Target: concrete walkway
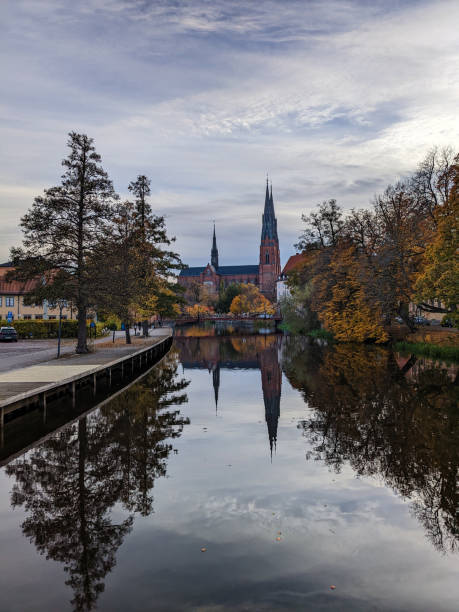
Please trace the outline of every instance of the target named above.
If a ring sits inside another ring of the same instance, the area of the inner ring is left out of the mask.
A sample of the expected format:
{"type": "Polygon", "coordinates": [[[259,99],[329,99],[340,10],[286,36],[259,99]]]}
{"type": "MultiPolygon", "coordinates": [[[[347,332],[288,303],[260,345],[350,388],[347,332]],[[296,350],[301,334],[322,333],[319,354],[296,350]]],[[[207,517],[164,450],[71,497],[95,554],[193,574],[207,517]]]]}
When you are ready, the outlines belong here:
{"type": "MultiPolygon", "coordinates": [[[[171,336],[171,330],[167,328],[152,330],[151,336],[145,339],[138,337],[133,338],[133,344],[129,345],[121,343],[121,337],[116,344],[111,344],[111,338],[103,338],[96,344],[94,352],[82,355],[75,355],[73,345],[71,354],[67,354],[62,358],[43,361],[24,367],[13,369],[0,373],[0,408],[34,395],[71,382],[88,375],[95,374],[100,370],[113,366],[123,360],[146,351],[171,336]]],[[[43,356],[43,350],[39,355],[43,356]]]]}
{"type": "MultiPolygon", "coordinates": [[[[0,343],[0,373],[37,364],[49,360],[55,359],[57,354],[57,339],[45,339],[41,340],[20,340],[16,343],[0,343]]],[[[66,339],[62,339],[61,352],[61,358],[67,355],[71,355],[75,353],[76,339],[66,339]]],[[[112,339],[112,333],[108,337],[98,338],[92,341],[95,347],[99,344],[106,343],[112,339]]],[[[164,334],[169,328],[150,329],[150,335],[153,336],[164,334]]],[[[116,331],[115,336],[116,340],[122,339],[126,336],[124,331],[116,331]]],[[[132,328],[131,333],[133,341],[135,337],[132,328]]]]}

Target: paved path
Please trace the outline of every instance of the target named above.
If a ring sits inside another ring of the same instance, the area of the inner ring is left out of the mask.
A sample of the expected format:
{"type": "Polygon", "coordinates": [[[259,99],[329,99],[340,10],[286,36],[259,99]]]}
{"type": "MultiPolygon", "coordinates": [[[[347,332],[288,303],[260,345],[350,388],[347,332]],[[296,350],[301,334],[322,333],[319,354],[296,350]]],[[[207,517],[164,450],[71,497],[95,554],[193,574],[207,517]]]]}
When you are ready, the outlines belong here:
{"type": "MultiPolygon", "coordinates": [[[[0,373],[9,371],[14,369],[21,368],[54,359],[57,354],[57,339],[44,340],[20,340],[16,343],[0,343],[0,373]]],[[[74,354],[75,351],[76,339],[63,339],[61,347],[61,356],[74,354]]],[[[112,337],[111,333],[109,337],[97,338],[94,342],[95,345],[109,341],[112,337]]],[[[154,336],[160,334],[164,334],[163,328],[150,330],[150,335],[154,336]]],[[[116,339],[125,337],[125,332],[118,330],[115,334],[116,339]]],[[[132,329],[130,334],[134,337],[132,329]]]]}
{"type": "MultiPolygon", "coordinates": [[[[171,330],[166,328],[154,330],[150,337],[145,339],[137,337],[131,345],[121,344],[111,345],[110,339],[104,338],[97,344],[102,345],[92,353],[82,355],[78,355],[73,352],[58,360],[54,359],[47,361],[41,361],[32,365],[6,371],[0,373],[0,407],[12,401],[17,401],[35,392],[41,392],[90,374],[111,364],[155,345],[171,335],[171,330]]],[[[44,351],[39,354],[43,355],[44,351]]]]}

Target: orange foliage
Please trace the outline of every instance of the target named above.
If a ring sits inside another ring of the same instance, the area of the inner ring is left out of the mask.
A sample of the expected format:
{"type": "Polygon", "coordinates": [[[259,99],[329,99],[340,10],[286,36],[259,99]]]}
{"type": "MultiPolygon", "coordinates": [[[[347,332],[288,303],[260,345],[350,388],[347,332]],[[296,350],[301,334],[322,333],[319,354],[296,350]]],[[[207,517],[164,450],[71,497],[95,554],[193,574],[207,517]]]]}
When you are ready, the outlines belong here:
{"type": "Polygon", "coordinates": [[[260,291],[255,285],[249,283],[242,286],[241,294],[237,295],[233,300],[230,307],[230,312],[234,314],[256,313],[261,314],[265,313],[268,314],[274,314],[275,310],[271,303],[260,291]]]}

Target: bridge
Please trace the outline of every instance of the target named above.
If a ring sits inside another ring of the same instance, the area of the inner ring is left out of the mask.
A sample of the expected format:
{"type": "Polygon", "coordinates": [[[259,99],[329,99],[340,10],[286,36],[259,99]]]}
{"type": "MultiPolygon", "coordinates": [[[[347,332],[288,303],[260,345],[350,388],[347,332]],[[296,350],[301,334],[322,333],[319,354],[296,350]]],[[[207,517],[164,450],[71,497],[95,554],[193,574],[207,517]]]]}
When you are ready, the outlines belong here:
{"type": "Polygon", "coordinates": [[[195,317],[189,316],[182,316],[171,321],[177,325],[194,324],[207,321],[214,322],[225,322],[229,323],[236,322],[268,322],[273,321],[277,327],[282,318],[281,314],[277,313],[273,315],[253,314],[248,314],[244,315],[232,316],[221,314],[210,315],[208,314],[195,317]]]}

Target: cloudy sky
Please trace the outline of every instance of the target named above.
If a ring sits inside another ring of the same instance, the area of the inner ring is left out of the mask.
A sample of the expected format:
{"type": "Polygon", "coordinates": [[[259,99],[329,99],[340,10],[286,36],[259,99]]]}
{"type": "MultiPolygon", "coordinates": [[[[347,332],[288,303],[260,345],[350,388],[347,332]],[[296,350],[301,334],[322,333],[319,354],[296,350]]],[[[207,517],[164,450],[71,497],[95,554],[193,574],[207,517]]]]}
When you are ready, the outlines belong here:
{"type": "Polygon", "coordinates": [[[459,146],[459,2],[455,0],[259,0],[3,0],[0,4],[1,89],[0,106],[0,260],[7,260],[10,247],[20,242],[19,219],[42,189],[58,183],[69,130],[84,132],[93,138],[118,192],[126,196],[128,182],[141,172],[152,178],[154,210],[166,215],[168,228],[177,238],[176,248],[190,265],[206,264],[210,257],[211,220],[216,219],[221,264],[257,262],[266,171],[272,178],[283,263],[290,254],[301,227],[300,216],[324,199],[335,197],[345,208],[368,206],[373,195],[414,168],[432,145],[459,146]]]}

